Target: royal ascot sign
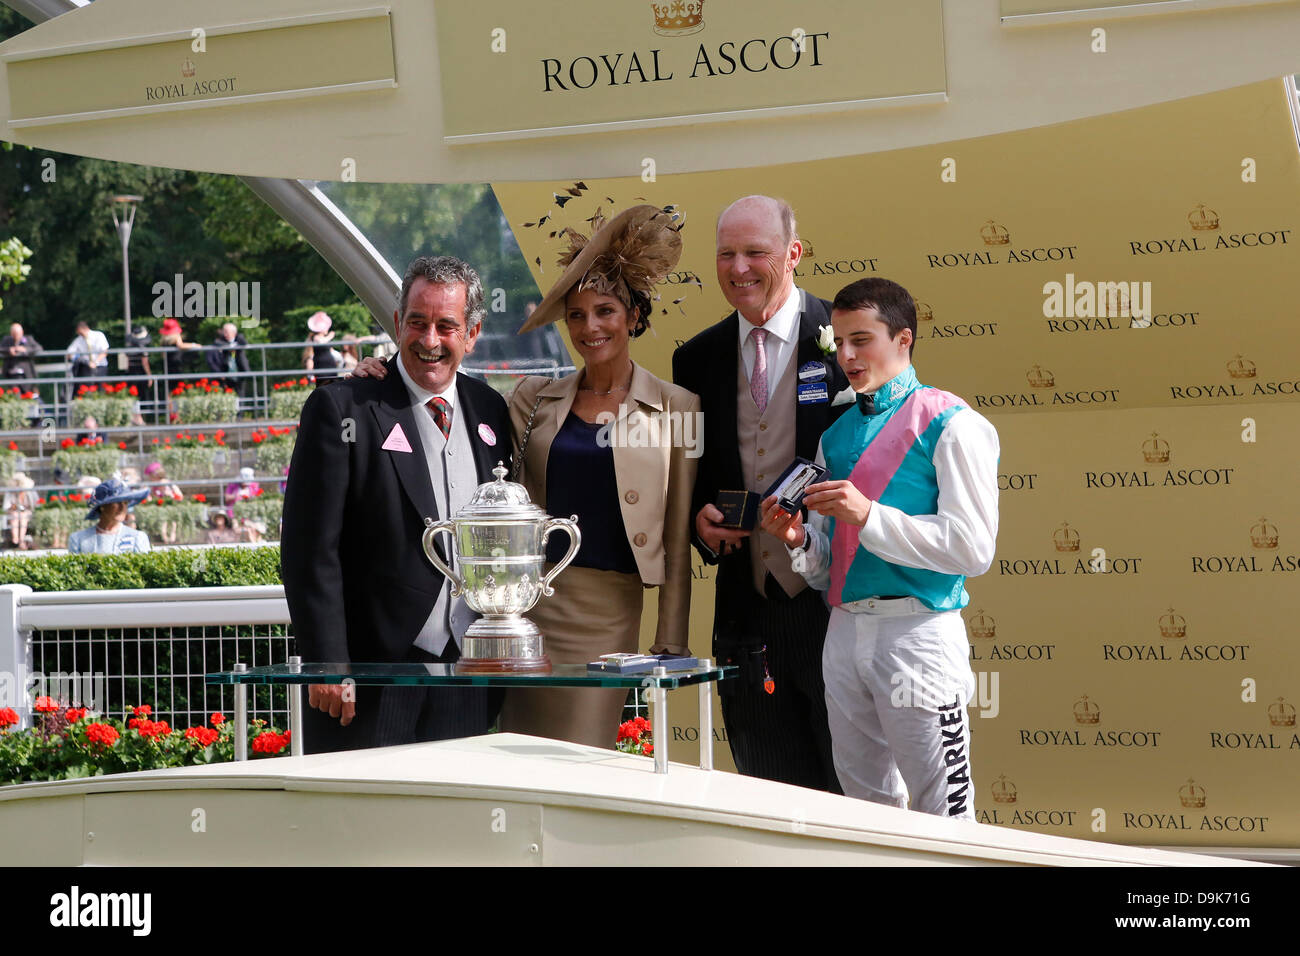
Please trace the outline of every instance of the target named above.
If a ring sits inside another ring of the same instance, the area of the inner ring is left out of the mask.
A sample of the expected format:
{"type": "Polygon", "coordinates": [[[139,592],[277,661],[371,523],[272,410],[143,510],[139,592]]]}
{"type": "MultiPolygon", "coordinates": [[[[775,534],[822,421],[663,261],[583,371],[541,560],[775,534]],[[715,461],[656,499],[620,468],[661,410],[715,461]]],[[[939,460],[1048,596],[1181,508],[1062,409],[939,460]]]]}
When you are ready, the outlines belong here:
{"type": "Polygon", "coordinates": [[[201,25],[176,33],[74,44],[10,54],[5,57],[11,103],[10,127],[35,126],[346,92],[388,89],[395,87],[392,33],[388,8],[366,9],[227,25],[201,25]]]}
{"type": "Polygon", "coordinates": [[[787,113],[941,102],[947,97],[940,0],[808,0],[796,6],[780,0],[572,0],[561,7],[513,0],[435,0],[443,95],[444,139],[453,144],[761,117],[787,113]]]}

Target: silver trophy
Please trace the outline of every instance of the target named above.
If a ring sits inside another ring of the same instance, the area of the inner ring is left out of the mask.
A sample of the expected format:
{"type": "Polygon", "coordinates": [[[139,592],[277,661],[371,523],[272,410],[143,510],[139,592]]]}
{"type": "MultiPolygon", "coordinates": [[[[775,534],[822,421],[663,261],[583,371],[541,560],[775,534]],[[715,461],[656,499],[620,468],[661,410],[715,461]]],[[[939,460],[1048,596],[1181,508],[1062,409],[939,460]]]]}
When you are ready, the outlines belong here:
{"type": "Polygon", "coordinates": [[[581,537],[575,518],[553,518],[532,503],[523,485],[505,480],[507,469],[500,463],[492,470],[497,480],[480,485],[464,508],[451,520],[427,520],[422,542],[427,558],[452,582],[452,598],[464,594],[467,605],[482,616],[467,631],[457,669],[463,672],[547,671],[551,666],[543,648],[543,635],[534,623],[522,616],[544,596],[554,595],[550,583],[569,564],[580,546],[581,537]],[[546,542],[552,531],[565,530],[571,540],[567,553],[548,573],[543,574],[546,542]],[[461,569],[461,576],[445,563],[434,547],[435,538],[444,532],[452,536],[452,563],[461,569]]]}

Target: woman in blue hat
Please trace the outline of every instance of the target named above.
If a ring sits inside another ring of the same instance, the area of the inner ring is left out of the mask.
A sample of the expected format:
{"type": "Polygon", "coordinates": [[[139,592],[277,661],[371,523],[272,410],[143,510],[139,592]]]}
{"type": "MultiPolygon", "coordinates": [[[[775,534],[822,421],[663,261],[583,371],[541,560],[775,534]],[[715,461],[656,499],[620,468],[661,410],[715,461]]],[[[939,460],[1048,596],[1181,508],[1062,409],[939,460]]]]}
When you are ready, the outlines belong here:
{"type": "Polygon", "coordinates": [[[85,553],[113,554],[146,552],[151,550],[149,539],[145,533],[127,526],[123,522],[130,508],[148,496],[148,489],[133,491],[119,478],[112,477],[97,486],[92,494],[90,509],[85,520],[99,519],[95,526],[79,530],[69,535],[67,549],[70,554],[85,553]]]}

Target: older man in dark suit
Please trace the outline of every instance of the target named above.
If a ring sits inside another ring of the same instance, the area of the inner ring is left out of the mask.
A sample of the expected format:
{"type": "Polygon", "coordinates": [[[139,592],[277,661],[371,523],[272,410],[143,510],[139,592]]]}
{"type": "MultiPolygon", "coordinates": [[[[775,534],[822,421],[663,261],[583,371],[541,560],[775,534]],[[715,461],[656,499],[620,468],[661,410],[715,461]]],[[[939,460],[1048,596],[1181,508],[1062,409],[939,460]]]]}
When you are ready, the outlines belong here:
{"type": "Polygon", "coordinates": [[[34,358],[42,351],[42,347],[33,336],[26,335],[20,323],[13,323],[7,336],[0,340],[0,356],[3,360],[2,376],[7,379],[20,378],[35,381],[36,377],[34,358]]]}
{"type": "Polygon", "coordinates": [[[242,399],[246,390],[247,378],[235,373],[249,373],[250,367],[246,352],[248,342],[234,323],[228,322],[222,325],[215,335],[213,342],[205,354],[208,367],[219,383],[226,387],[232,387],[242,399]]]}
{"type": "MultiPolygon", "coordinates": [[[[385,379],[345,379],[317,389],[304,406],[286,492],[282,534],[282,575],[299,652],[308,663],[452,662],[458,659],[461,640],[474,616],[461,600],[451,599],[448,579],[434,569],[420,547],[426,519],[454,515],[511,449],[506,402],[491,387],[456,372],[464,356],[474,348],[484,313],[481,282],[472,267],[452,257],[428,257],[415,260],[406,272],[394,320],[399,347],[385,379]]],[[[311,685],[304,723],[305,746],[312,752],[373,747],[486,733],[500,697],[478,688],[429,688],[311,685]]]]}
{"type": "Polygon", "coordinates": [[[830,327],[830,304],[795,287],[793,274],[803,252],[790,205],[770,197],[752,196],[737,200],[720,215],[717,226],[717,276],[724,295],[736,311],[682,345],[673,356],[673,381],[699,395],[704,419],[703,454],[699,463],[693,508],[697,548],[708,563],[717,563],[713,650],[720,663],[740,665],[740,679],[720,684],[722,710],[735,765],[744,774],[841,793],[832,763],[821,659],[829,612],[820,593],[809,589],[792,567],[785,547],[769,534],[724,527],[715,504],[720,490],[766,491],[796,456],[814,459],[821,434],[847,406],[833,406],[833,399],[848,385],[842,371],[818,346],[820,326],[830,327]]]}

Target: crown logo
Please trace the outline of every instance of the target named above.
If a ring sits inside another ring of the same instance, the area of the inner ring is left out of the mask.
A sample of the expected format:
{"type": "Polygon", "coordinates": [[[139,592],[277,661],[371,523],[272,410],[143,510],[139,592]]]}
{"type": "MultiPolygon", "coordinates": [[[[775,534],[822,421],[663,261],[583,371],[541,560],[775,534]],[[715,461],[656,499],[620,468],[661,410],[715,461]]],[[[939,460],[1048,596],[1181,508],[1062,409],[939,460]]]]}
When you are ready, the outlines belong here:
{"type": "Polygon", "coordinates": [[[1217,212],[1208,208],[1202,203],[1198,203],[1188,214],[1187,219],[1192,229],[1196,231],[1213,231],[1219,229],[1220,221],[1217,212]]]}
{"type": "Polygon", "coordinates": [[[934,317],[932,308],[929,304],[917,300],[915,304],[917,323],[932,321],[934,317]]]}
{"type": "Polygon", "coordinates": [[[994,637],[996,632],[995,619],[985,613],[983,609],[979,609],[968,622],[970,634],[975,638],[984,639],[990,639],[994,637]]]}
{"type": "Polygon", "coordinates": [[[1197,809],[1206,807],[1206,792],[1204,788],[1196,784],[1190,777],[1188,783],[1179,789],[1179,801],[1183,807],[1197,809]]]}
{"type": "Polygon", "coordinates": [[[185,78],[190,78],[195,76],[196,69],[195,65],[190,59],[186,58],[181,65],[181,75],[185,78]]]}
{"type": "Polygon", "coordinates": [[[1009,232],[1006,228],[990,219],[979,230],[985,246],[998,246],[1010,244],[1009,232]]]}
{"type": "Polygon", "coordinates": [[[1076,723],[1090,725],[1099,723],[1100,717],[1100,708],[1096,703],[1091,701],[1084,694],[1074,705],[1073,710],[1076,723]]]}
{"type": "Polygon", "coordinates": [[[1296,723],[1296,708],[1280,696],[1275,703],[1271,704],[1268,709],[1268,714],[1270,725],[1276,727],[1294,727],[1296,723]]]}
{"type": "Polygon", "coordinates": [[[995,803],[1008,804],[1014,804],[1017,800],[1017,792],[1013,783],[1006,779],[1005,775],[1000,775],[991,787],[992,796],[995,803]]]}
{"type": "Polygon", "coordinates": [[[1142,443],[1142,452],[1144,460],[1148,463],[1166,463],[1170,461],[1170,447],[1167,441],[1159,438],[1157,433],[1153,431],[1150,438],[1142,443]]]}
{"type": "Polygon", "coordinates": [[[810,240],[799,236],[802,247],[801,258],[815,258],[815,254],[813,246],[810,240]]]}
{"type": "Polygon", "coordinates": [[[1227,363],[1226,367],[1231,378],[1238,379],[1251,379],[1256,377],[1257,371],[1255,363],[1247,359],[1246,360],[1239,353],[1235,358],[1227,363]]]}
{"type": "Polygon", "coordinates": [[[702,12],[705,0],[695,0],[689,3],[682,0],[672,0],[671,3],[651,3],[655,19],[654,31],[659,35],[673,37],[687,36],[698,32],[703,29],[704,25],[702,12]]]}
{"type": "Polygon", "coordinates": [[[1050,370],[1044,369],[1037,365],[1034,365],[1026,376],[1029,385],[1034,388],[1049,388],[1054,387],[1055,382],[1054,375],[1050,370]]]}
{"type": "Polygon", "coordinates": [[[1186,635],[1186,621],[1184,617],[1176,613],[1172,607],[1159,618],[1159,627],[1162,637],[1166,639],[1183,639],[1186,635]]]}
{"type": "Polygon", "coordinates": [[[1250,533],[1252,546],[1257,549],[1274,549],[1278,547],[1279,537],[1278,528],[1262,517],[1259,522],[1251,528],[1250,533]]]}
{"type": "Polygon", "coordinates": [[[1068,526],[1068,522],[1064,522],[1054,533],[1053,539],[1056,552],[1078,552],[1080,547],[1080,537],[1078,532],[1068,526]]]}

